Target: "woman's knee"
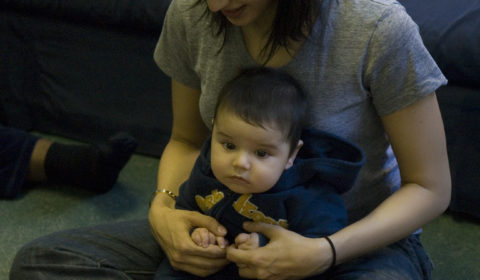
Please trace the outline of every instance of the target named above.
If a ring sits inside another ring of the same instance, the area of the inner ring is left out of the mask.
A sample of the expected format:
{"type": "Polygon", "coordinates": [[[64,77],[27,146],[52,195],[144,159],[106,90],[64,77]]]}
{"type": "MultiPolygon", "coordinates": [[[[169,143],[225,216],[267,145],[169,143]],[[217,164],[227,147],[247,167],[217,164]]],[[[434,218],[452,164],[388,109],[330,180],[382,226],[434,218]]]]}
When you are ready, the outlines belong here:
{"type": "Polygon", "coordinates": [[[58,270],[65,265],[72,264],[73,257],[71,253],[69,257],[69,251],[58,246],[62,244],[60,240],[55,244],[45,237],[30,242],[23,246],[17,253],[13,261],[10,271],[10,279],[14,280],[17,279],[45,279],[59,273],[54,270],[58,270]]]}
{"type": "MultiPolygon", "coordinates": [[[[56,233],[39,238],[25,245],[18,251],[11,268],[11,279],[69,279],[74,275],[82,276],[89,275],[88,279],[131,279],[126,274],[147,275],[152,275],[164,256],[149,230],[148,221],[132,221],[70,230],[56,233]]],[[[140,279],[144,277],[132,277],[140,279]]]]}

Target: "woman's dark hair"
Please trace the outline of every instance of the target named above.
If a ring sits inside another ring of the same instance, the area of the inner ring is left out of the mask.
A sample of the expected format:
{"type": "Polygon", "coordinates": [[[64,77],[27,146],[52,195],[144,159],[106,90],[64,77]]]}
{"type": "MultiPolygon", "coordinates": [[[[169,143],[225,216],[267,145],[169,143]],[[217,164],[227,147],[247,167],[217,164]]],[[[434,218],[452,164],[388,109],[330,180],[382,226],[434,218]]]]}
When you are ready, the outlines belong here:
{"type": "MultiPolygon", "coordinates": [[[[277,0],[277,11],[272,26],[272,30],[266,45],[263,47],[261,55],[265,57],[264,64],[268,62],[278,48],[284,47],[288,50],[288,43],[290,39],[294,41],[299,41],[306,38],[307,34],[311,31],[314,21],[314,17],[318,10],[318,0],[277,0]]],[[[231,24],[225,16],[220,12],[213,13],[209,10],[205,0],[197,0],[196,4],[205,4],[205,15],[211,15],[212,20],[218,27],[216,34],[217,36],[224,35],[224,43],[227,35],[226,30],[231,24]]]]}
{"type": "Polygon", "coordinates": [[[227,111],[233,113],[248,123],[262,127],[270,127],[281,130],[286,137],[290,145],[290,151],[293,151],[297,145],[301,135],[302,130],[305,124],[307,115],[308,97],[296,80],[286,73],[276,69],[265,67],[257,67],[243,70],[238,76],[224,86],[219,96],[215,111],[215,118],[219,111],[227,111]]]}

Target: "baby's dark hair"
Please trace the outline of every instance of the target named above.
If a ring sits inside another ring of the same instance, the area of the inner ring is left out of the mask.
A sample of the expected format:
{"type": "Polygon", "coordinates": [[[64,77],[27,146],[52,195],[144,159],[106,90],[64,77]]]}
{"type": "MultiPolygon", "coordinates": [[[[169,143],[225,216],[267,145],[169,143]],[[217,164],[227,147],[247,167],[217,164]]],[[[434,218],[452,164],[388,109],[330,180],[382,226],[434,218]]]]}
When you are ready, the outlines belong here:
{"type": "Polygon", "coordinates": [[[219,96],[215,111],[215,117],[220,110],[227,110],[232,112],[245,121],[250,124],[262,127],[270,127],[281,130],[289,142],[291,152],[295,149],[301,136],[301,132],[306,122],[308,102],[308,97],[297,81],[288,74],[279,70],[267,67],[257,67],[243,70],[240,74],[224,86],[219,96]]]}

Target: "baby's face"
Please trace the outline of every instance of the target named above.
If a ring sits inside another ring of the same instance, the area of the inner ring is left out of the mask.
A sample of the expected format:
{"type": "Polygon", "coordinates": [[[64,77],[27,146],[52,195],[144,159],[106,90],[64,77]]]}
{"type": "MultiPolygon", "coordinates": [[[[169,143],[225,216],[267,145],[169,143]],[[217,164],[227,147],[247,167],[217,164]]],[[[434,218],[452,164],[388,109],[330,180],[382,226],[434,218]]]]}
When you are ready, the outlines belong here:
{"type": "Polygon", "coordinates": [[[220,111],[217,115],[214,125],[212,134],[211,151],[211,164],[212,170],[216,178],[223,184],[236,193],[259,193],[267,191],[277,182],[283,171],[292,166],[296,152],[290,156],[290,146],[286,138],[280,130],[251,125],[234,114],[220,111]]]}

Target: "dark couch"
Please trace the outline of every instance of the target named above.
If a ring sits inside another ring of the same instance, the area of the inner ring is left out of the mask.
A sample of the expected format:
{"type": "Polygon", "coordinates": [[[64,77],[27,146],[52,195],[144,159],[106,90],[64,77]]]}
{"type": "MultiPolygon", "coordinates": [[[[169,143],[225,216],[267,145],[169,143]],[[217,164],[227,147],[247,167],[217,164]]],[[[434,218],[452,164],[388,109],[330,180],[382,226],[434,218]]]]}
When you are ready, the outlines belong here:
{"type": "Polygon", "coordinates": [[[140,140],[138,151],[146,154],[159,155],[168,138],[171,122],[170,81],[156,66],[152,58],[154,48],[162,27],[165,12],[171,0],[69,0],[0,0],[0,122],[6,125],[64,136],[83,141],[99,141],[119,130],[128,131],[140,140]]]}

